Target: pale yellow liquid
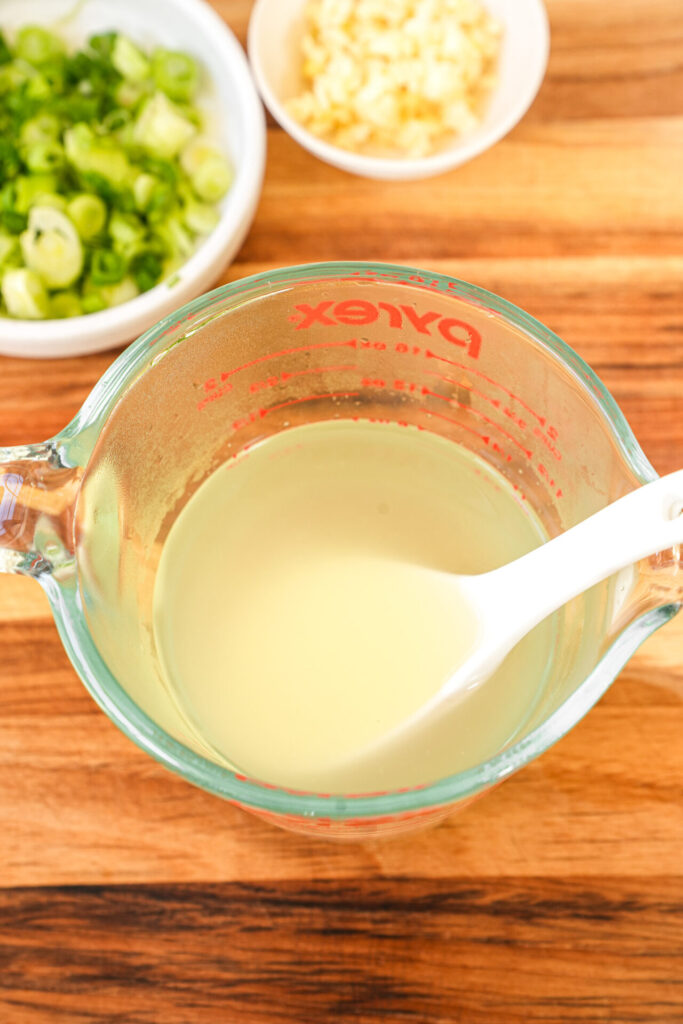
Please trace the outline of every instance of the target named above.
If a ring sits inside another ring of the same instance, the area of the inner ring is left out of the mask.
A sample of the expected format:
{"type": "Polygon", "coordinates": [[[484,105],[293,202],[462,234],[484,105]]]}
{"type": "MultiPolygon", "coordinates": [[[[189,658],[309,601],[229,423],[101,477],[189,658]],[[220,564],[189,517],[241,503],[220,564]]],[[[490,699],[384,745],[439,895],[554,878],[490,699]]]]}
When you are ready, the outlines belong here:
{"type": "Polygon", "coordinates": [[[263,780],[291,787],[329,791],[368,791],[416,784],[442,777],[492,755],[519,731],[538,697],[551,650],[553,626],[547,622],[524,640],[489,681],[459,705],[437,729],[372,762],[356,755],[424,704],[447,679],[475,642],[475,627],[470,611],[454,601],[453,588],[442,572],[481,573],[527,552],[545,538],[539,524],[502,476],[463,448],[433,434],[395,425],[340,421],[296,427],[254,447],[221,467],[200,487],[174,523],[162,551],[154,592],[154,632],[168,688],[198,741],[216,759],[263,780]]]}

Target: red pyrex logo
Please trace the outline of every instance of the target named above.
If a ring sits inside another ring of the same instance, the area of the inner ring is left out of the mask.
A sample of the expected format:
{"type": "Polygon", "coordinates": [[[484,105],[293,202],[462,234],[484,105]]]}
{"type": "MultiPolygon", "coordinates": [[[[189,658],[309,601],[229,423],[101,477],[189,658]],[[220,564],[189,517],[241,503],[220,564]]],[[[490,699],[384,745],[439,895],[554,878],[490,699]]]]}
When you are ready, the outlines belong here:
{"type": "Polygon", "coordinates": [[[315,326],[335,326],[339,325],[362,326],[377,323],[385,327],[400,329],[408,325],[421,334],[431,337],[435,331],[447,341],[464,349],[472,359],[479,358],[482,340],[480,332],[473,326],[465,321],[451,317],[446,317],[434,310],[419,314],[411,305],[395,305],[384,302],[375,303],[365,300],[354,299],[336,302],[324,301],[315,306],[304,303],[294,306],[295,311],[289,318],[297,331],[315,326]]]}

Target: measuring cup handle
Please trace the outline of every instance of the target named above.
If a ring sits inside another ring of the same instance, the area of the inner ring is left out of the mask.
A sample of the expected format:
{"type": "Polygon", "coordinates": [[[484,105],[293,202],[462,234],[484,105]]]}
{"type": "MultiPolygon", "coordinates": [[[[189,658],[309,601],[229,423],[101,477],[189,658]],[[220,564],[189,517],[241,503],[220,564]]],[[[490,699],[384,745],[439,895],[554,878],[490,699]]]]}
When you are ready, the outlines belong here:
{"type": "Polygon", "coordinates": [[[0,449],[0,571],[38,577],[54,569],[50,557],[42,548],[38,533],[46,537],[58,537],[60,554],[67,550],[72,554],[72,529],[73,511],[82,473],[82,469],[62,466],[55,442],[49,441],[39,444],[0,449]]]}

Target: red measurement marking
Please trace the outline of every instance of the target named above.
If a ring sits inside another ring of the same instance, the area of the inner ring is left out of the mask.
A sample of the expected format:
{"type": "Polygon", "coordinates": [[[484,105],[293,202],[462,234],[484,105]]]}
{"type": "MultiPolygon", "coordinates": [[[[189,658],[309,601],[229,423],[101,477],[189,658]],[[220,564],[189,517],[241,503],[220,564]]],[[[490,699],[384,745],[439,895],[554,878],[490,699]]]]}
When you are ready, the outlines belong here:
{"type": "MultiPolygon", "coordinates": [[[[423,407],[418,410],[428,416],[435,417],[462,428],[471,433],[505,458],[507,462],[512,462],[512,456],[506,453],[496,442],[492,441],[488,435],[484,435],[472,428],[453,418],[423,407]]],[[[520,489],[517,484],[512,484],[514,490],[519,492],[520,497],[523,501],[527,501],[525,494],[520,489]]]]}
{"type": "MultiPolygon", "coordinates": [[[[265,782],[259,779],[235,772],[234,777],[239,781],[246,782],[254,786],[271,791],[280,790],[289,794],[297,796],[301,796],[308,795],[308,792],[304,790],[285,787],[265,782]]],[[[276,819],[282,815],[276,814],[268,815],[270,813],[264,811],[263,815],[272,817],[276,819]]],[[[296,815],[283,815],[281,817],[296,818],[296,815]]],[[[325,794],[317,794],[313,794],[321,797],[325,794]]]]}
{"type": "Polygon", "coordinates": [[[431,391],[427,387],[422,387],[422,394],[441,399],[452,405],[456,405],[460,408],[464,409],[476,417],[481,419],[504,436],[512,443],[518,447],[529,460],[533,457],[533,453],[501,426],[489,417],[468,405],[465,404],[452,397],[442,395],[431,391]]]}
{"type": "Polygon", "coordinates": [[[433,392],[425,386],[422,386],[421,391],[422,395],[438,398],[449,403],[452,401],[456,404],[461,405],[455,400],[448,396],[433,392]]]}
{"type": "Polygon", "coordinates": [[[538,427],[534,427],[534,436],[541,440],[548,450],[556,460],[561,461],[562,459],[562,455],[554,445],[551,439],[538,427]]]}
{"type": "MultiPolygon", "coordinates": [[[[474,416],[481,419],[500,433],[520,449],[527,459],[532,459],[532,452],[494,420],[479,411],[449,395],[445,395],[432,391],[423,385],[419,390],[422,395],[436,398],[465,410],[474,416]]],[[[364,377],[361,381],[361,385],[368,388],[383,389],[387,387],[387,383],[384,379],[364,377]]],[[[406,381],[394,381],[396,390],[406,390],[406,381]]],[[[413,391],[418,389],[415,384],[408,384],[407,389],[413,391]]],[[[447,378],[442,378],[452,383],[457,383],[447,378]]],[[[495,407],[500,408],[500,402],[495,407]]],[[[503,410],[509,414],[510,410],[503,410]]],[[[521,421],[522,426],[526,425],[521,421]]],[[[513,413],[511,418],[515,418],[513,413]]]]}
{"type": "MultiPolygon", "coordinates": [[[[546,426],[546,418],[540,415],[513,392],[497,381],[494,380],[481,371],[474,368],[470,365],[461,363],[436,354],[428,350],[424,353],[428,359],[434,359],[441,361],[475,375],[485,380],[489,383],[503,391],[516,401],[532,415],[542,426],[546,426]]],[[[552,428],[556,440],[557,436],[557,432],[552,428]]]]}
{"type": "MultiPolygon", "coordinates": [[[[380,280],[397,281],[403,283],[410,281],[413,285],[425,290],[432,290],[451,291],[462,287],[458,282],[447,282],[445,290],[442,282],[436,279],[428,280],[422,277],[415,275],[408,276],[397,272],[379,272],[368,270],[366,271],[356,271],[348,278],[342,278],[341,280],[357,282],[359,281],[376,284],[380,280]]],[[[491,308],[482,302],[474,300],[472,296],[468,296],[468,302],[488,312],[492,312],[491,308]]]]}
{"type": "MultiPolygon", "coordinates": [[[[502,404],[500,400],[492,398],[482,391],[476,388],[468,382],[454,379],[434,371],[424,371],[426,375],[432,376],[445,382],[464,389],[479,397],[500,411],[517,425],[522,430],[526,430],[528,426],[526,422],[520,418],[510,409],[502,404]]],[[[539,429],[535,427],[534,436],[540,437],[544,442],[548,446],[555,452],[557,451],[539,429]]],[[[557,452],[556,458],[561,459],[561,455],[557,452]]]]}
{"type": "Polygon", "coordinates": [[[302,398],[291,400],[271,406],[265,410],[261,410],[261,415],[264,416],[274,411],[291,406],[296,405],[310,401],[321,399],[348,397],[358,397],[361,392],[340,392],[313,394],[302,398]]]}
{"type": "MultiPolygon", "coordinates": [[[[492,398],[481,390],[476,388],[467,381],[451,378],[436,371],[424,371],[425,375],[431,376],[457,387],[461,387],[487,402],[510,419],[522,430],[526,430],[528,426],[526,422],[515,414],[513,410],[503,405],[499,399],[492,398]]],[[[547,435],[539,427],[535,426],[532,434],[541,441],[557,461],[562,461],[562,455],[552,442],[557,438],[557,430],[551,426],[547,426],[547,435]]],[[[469,368],[463,367],[467,372],[476,373],[469,368]]]]}
{"type": "MultiPolygon", "coordinates": [[[[215,389],[218,385],[219,380],[222,383],[227,380],[229,375],[225,373],[222,373],[219,379],[214,378],[210,378],[205,381],[203,385],[203,388],[205,392],[209,393],[215,389]]],[[[228,390],[230,386],[232,385],[228,385],[228,390]]]]}
{"type": "MultiPolygon", "coordinates": [[[[443,813],[440,808],[428,808],[423,810],[397,813],[392,815],[386,815],[369,819],[349,819],[343,822],[344,828],[357,829],[372,829],[377,826],[421,818],[438,817],[440,812],[443,813]]],[[[377,794],[379,795],[389,795],[388,794],[377,794]]]]}
{"type": "Polygon", "coordinates": [[[422,407],[418,411],[437,418],[441,419],[458,426],[471,433],[483,441],[486,445],[490,445],[490,437],[482,434],[474,428],[468,426],[460,421],[426,408],[422,407]]]}
{"type": "Polygon", "coordinates": [[[193,319],[203,311],[195,311],[187,314],[182,318],[174,322],[159,335],[152,338],[149,344],[151,346],[159,342],[163,338],[175,331],[193,319]]]}
{"type": "Polygon", "coordinates": [[[232,424],[233,431],[238,431],[262,418],[266,415],[267,410],[261,408],[257,410],[250,412],[247,416],[236,419],[232,424]]]}
{"type": "MultiPolygon", "coordinates": [[[[511,456],[507,455],[496,443],[491,441],[491,438],[478,432],[472,428],[453,418],[426,408],[422,407],[419,411],[429,416],[437,417],[464,429],[473,434],[502,455],[506,455],[507,461],[511,461],[511,456]]],[[[550,475],[547,469],[542,463],[538,463],[537,468],[539,472],[547,481],[551,487],[556,487],[556,482],[550,475]]],[[[526,497],[517,485],[513,483],[513,488],[520,493],[521,498],[526,501],[526,497]]],[[[558,488],[554,497],[559,498],[563,497],[562,489],[558,488]]],[[[506,436],[515,443],[517,443],[514,438],[510,437],[505,431],[500,431],[506,436]]],[[[531,459],[532,452],[527,453],[531,459]]],[[[429,391],[428,394],[434,394],[429,391]]]]}
{"type": "Polygon", "coordinates": [[[313,368],[297,371],[287,371],[283,372],[279,375],[273,375],[264,380],[251,382],[249,389],[252,394],[262,390],[276,386],[278,383],[287,381],[293,377],[312,374],[343,371],[357,371],[358,367],[354,365],[323,367],[313,368]]]}
{"type": "Polygon", "coordinates": [[[219,399],[232,390],[232,384],[228,382],[217,390],[209,394],[197,404],[197,410],[202,411],[209,404],[219,399]]]}
{"type": "Polygon", "coordinates": [[[600,388],[596,383],[590,376],[586,371],[582,370],[581,375],[588,385],[598,397],[602,400],[603,398],[603,394],[600,388]]]}
{"type": "Polygon", "coordinates": [[[255,393],[261,390],[276,386],[279,382],[279,377],[275,375],[264,380],[252,382],[249,387],[250,393],[255,393]]]}
{"type": "Polygon", "coordinates": [[[286,371],[280,374],[280,378],[283,382],[293,377],[310,374],[329,372],[358,371],[358,366],[354,365],[342,365],[338,366],[333,366],[307,369],[296,371],[286,371]]]}
{"type": "Polygon", "coordinates": [[[398,342],[394,347],[394,351],[400,354],[404,354],[411,353],[414,355],[419,355],[423,350],[418,346],[410,346],[407,344],[402,342],[398,342]]]}
{"type": "Polygon", "coordinates": [[[537,468],[539,472],[548,482],[551,487],[555,487],[557,482],[553,479],[548,470],[543,464],[539,462],[537,468]]]}
{"type": "Polygon", "coordinates": [[[310,351],[327,348],[350,347],[357,348],[357,339],[352,339],[347,341],[325,342],[288,348],[271,353],[266,354],[230,370],[225,371],[219,376],[224,380],[248,368],[271,359],[306,351],[310,351]]]}

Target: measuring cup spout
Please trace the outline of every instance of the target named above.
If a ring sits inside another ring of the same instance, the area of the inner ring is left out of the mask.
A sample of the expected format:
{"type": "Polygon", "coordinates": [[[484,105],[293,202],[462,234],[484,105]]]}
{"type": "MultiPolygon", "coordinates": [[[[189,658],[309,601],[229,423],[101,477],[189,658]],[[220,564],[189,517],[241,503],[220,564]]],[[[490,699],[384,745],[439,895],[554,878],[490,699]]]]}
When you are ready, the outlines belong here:
{"type": "Polygon", "coordinates": [[[37,577],[62,570],[73,564],[73,512],[83,469],[63,465],[56,442],[48,441],[39,444],[0,449],[0,571],[37,577]]]}

